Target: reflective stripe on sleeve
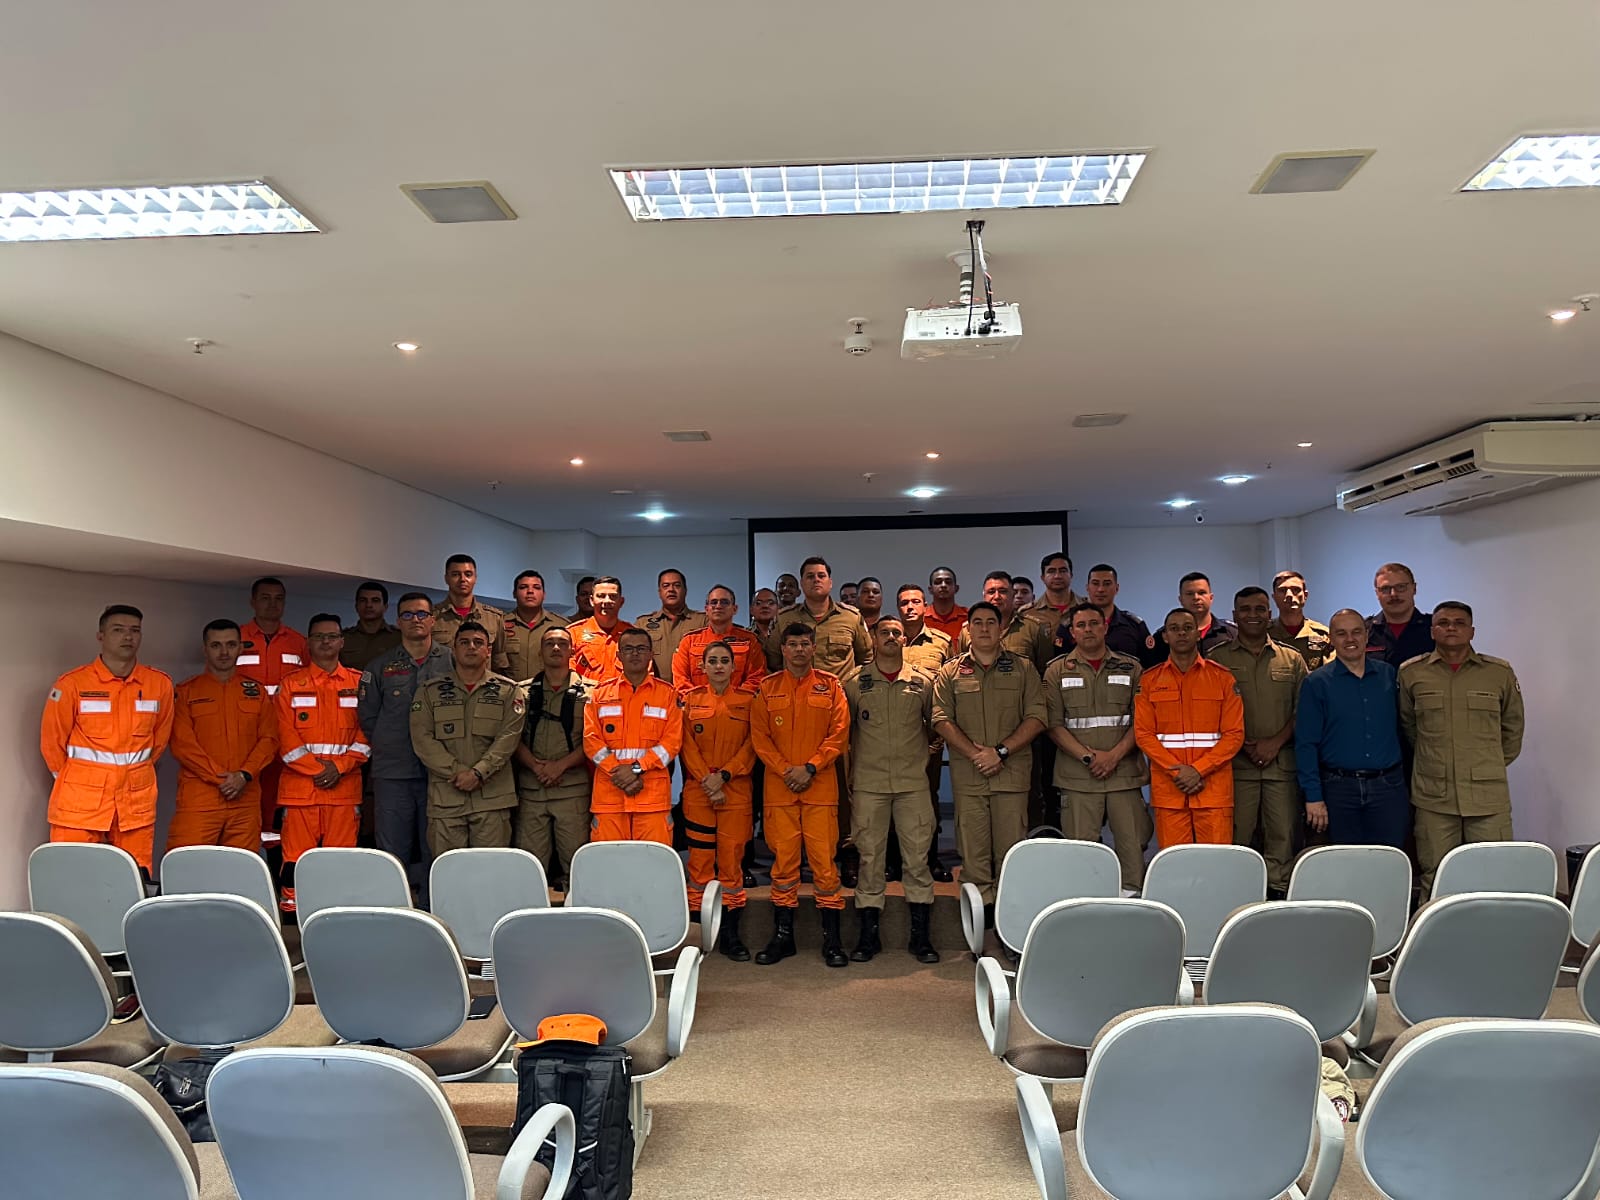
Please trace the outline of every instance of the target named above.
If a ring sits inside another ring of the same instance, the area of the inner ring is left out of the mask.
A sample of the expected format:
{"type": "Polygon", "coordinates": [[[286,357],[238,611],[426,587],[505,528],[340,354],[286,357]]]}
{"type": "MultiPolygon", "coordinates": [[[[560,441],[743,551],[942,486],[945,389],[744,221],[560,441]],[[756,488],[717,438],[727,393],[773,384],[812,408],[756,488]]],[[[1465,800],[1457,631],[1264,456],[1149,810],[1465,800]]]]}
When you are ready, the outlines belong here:
{"type": "Polygon", "coordinates": [[[664,766],[669,766],[671,762],[671,757],[662,746],[657,746],[652,748],[656,755],[664,766]]]}

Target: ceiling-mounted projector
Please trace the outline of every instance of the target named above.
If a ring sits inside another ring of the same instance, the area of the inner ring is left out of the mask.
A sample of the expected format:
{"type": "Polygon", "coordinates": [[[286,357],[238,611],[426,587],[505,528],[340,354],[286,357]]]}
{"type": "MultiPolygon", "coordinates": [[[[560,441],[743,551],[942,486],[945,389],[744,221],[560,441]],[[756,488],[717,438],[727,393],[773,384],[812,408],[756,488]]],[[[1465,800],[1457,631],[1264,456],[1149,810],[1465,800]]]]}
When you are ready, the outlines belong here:
{"type": "Polygon", "coordinates": [[[907,309],[901,349],[902,359],[964,358],[991,358],[1014,352],[1020,346],[1023,331],[1019,304],[995,302],[982,243],[983,220],[968,220],[969,248],[947,256],[960,267],[958,301],[948,305],[907,309]],[[975,282],[981,278],[983,286],[982,300],[975,298],[975,282]]]}

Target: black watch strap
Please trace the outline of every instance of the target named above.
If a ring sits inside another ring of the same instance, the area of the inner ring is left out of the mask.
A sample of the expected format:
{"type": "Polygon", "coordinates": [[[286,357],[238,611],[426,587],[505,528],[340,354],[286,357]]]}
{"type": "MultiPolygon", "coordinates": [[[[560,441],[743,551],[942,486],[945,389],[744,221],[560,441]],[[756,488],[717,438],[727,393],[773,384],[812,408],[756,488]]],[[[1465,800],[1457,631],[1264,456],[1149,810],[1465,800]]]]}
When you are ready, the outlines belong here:
{"type": "Polygon", "coordinates": [[[730,782],[732,777],[731,773],[727,770],[723,769],[719,773],[724,783],[730,782]]]}
{"type": "Polygon", "coordinates": [[[244,777],[247,783],[252,782],[254,778],[250,772],[242,769],[239,773],[244,777]]]}

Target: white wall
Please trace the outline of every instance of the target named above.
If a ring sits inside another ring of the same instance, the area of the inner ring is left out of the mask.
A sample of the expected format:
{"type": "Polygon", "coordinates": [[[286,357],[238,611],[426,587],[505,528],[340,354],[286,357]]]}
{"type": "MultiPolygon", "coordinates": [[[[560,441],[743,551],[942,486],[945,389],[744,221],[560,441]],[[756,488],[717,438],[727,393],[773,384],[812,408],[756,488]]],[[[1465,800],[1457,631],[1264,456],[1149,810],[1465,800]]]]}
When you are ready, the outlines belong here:
{"type": "MultiPolygon", "coordinates": [[[[726,584],[738,592],[741,624],[748,614],[749,574],[745,535],[697,536],[655,536],[596,538],[596,575],[615,575],[622,583],[624,597],[623,616],[627,619],[660,607],[656,583],[659,571],[672,566],[686,574],[689,607],[701,609],[707,590],[716,583],[726,584]]],[[[570,586],[561,595],[550,595],[570,612],[572,594],[570,586]]],[[[547,578],[547,587],[555,587],[547,578]]]]}
{"type": "Polygon", "coordinates": [[[1274,568],[1269,557],[1264,563],[1260,527],[1197,524],[1180,512],[1168,527],[1142,528],[1072,529],[1070,549],[1075,569],[1074,590],[1083,595],[1090,567],[1103,561],[1117,568],[1120,585],[1118,606],[1140,615],[1153,630],[1159,627],[1166,613],[1177,605],[1178,579],[1192,571],[1205,572],[1212,582],[1215,614],[1226,617],[1231,614],[1233,593],[1248,584],[1269,587],[1274,568]]]}

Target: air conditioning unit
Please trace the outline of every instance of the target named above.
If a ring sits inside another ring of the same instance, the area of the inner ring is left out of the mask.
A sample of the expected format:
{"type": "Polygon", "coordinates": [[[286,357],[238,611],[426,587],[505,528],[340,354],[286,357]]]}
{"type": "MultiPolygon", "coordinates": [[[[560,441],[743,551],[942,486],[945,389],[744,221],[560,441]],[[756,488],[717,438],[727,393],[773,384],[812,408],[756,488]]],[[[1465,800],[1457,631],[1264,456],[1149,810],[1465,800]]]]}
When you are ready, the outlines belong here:
{"type": "Polygon", "coordinates": [[[1483,424],[1421,447],[1374,466],[1344,481],[1337,490],[1337,505],[1342,511],[1355,512],[1381,507],[1407,515],[1440,515],[1465,511],[1600,475],[1600,420],[1573,419],[1506,421],[1483,424]]]}

